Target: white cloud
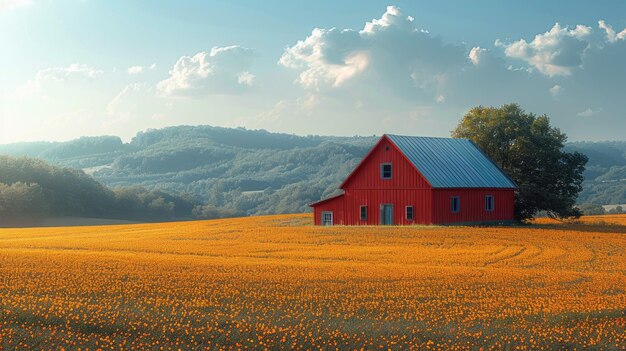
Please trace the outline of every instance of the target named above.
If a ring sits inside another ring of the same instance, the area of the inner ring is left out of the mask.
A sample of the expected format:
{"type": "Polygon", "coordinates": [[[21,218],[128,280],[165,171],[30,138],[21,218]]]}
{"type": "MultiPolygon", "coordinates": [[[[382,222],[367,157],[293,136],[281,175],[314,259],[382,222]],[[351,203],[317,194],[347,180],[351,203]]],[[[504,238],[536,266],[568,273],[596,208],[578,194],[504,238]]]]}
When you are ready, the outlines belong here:
{"type": "Polygon", "coordinates": [[[0,0],[0,11],[7,10],[18,7],[31,5],[32,4],[32,0],[0,0]]]}
{"type": "Polygon", "coordinates": [[[328,30],[315,28],[309,37],[286,50],[279,60],[280,65],[291,68],[304,68],[298,80],[303,87],[310,88],[318,88],[322,85],[329,84],[334,87],[339,87],[352,77],[366,68],[369,60],[367,53],[359,50],[360,40],[358,33],[351,30],[340,31],[334,28],[328,30]]]}
{"type": "Polygon", "coordinates": [[[382,30],[391,27],[395,27],[402,30],[407,31],[412,31],[415,29],[413,24],[414,18],[410,16],[404,17],[401,11],[398,7],[394,6],[388,6],[386,11],[380,19],[374,19],[370,22],[366,23],[364,29],[363,27],[362,33],[368,34],[375,35],[382,30]]]}
{"type": "Polygon", "coordinates": [[[551,94],[553,97],[557,97],[560,93],[562,89],[563,88],[559,85],[553,85],[549,90],[551,94]]]}
{"type": "Polygon", "coordinates": [[[142,72],[143,72],[144,68],[143,66],[132,66],[127,69],[127,72],[129,75],[138,74],[142,72]]]}
{"type": "Polygon", "coordinates": [[[394,6],[389,6],[381,18],[366,22],[362,30],[345,29],[341,30],[335,28],[327,29],[315,28],[307,38],[286,49],[278,62],[283,66],[299,70],[300,74],[296,82],[304,88],[316,91],[332,90],[349,86],[350,90],[372,88],[366,85],[376,83],[378,88],[384,88],[411,99],[415,98],[418,91],[426,94],[428,100],[435,98],[450,69],[462,65],[465,60],[462,47],[443,44],[439,38],[433,37],[426,31],[418,28],[415,23],[413,17],[403,15],[400,9],[394,6]]]}
{"type": "Polygon", "coordinates": [[[103,74],[103,71],[84,64],[75,63],[65,67],[54,67],[43,69],[37,72],[34,78],[30,80],[24,85],[18,88],[17,93],[18,96],[22,96],[35,93],[40,92],[47,83],[62,83],[77,80],[91,80],[103,74]]]}
{"type": "Polygon", "coordinates": [[[36,74],[36,79],[41,81],[46,80],[65,81],[77,77],[90,78],[94,78],[102,74],[104,71],[96,69],[85,64],[75,63],[70,65],[67,67],[54,67],[41,70],[36,74]]]}
{"type": "Polygon", "coordinates": [[[587,109],[578,113],[577,112],[577,116],[582,117],[590,117],[596,115],[602,111],[602,109],[601,108],[597,109],[587,108],[587,109]]]}
{"type": "Polygon", "coordinates": [[[618,40],[626,40],[626,29],[624,29],[620,32],[618,33],[613,29],[611,25],[605,24],[607,23],[603,20],[599,20],[598,23],[599,28],[604,30],[606,34],[606,38],[608,42],[613,43],[617,41],[618,40]]]}
{"type": "Polygon", "coordinates": [[[157,89],[162,95],[171,96],[181,96],[196,97],[214,94],[237,94],[245,91],[254,85],[255,76],[248,71],[256,55],[254,50],[238,46],[230,46],[228,47],[213,47],[210,52],[200,52],[193,56],[182,56],[169,72],[170,76],[157,84],[157,89]]]}
{"type": "Polygon", "coordinates": [[[156,67],[156,63],[154,63],[149,66],[139,66],[141,65],[132,66],[127,69],[127,73],[130,75],[133,75],[138,74],[144,72],[149,69],[153,71],[156,67]]]}
{"type": "Polygon", "coordinates": [[[551,30],[543,34],[538,34],[530,43],[523,39],[507,44],[497,39],[495,45],[504,48],[506,56],[526,61],[530,66],[536,69],[543,74],[551,77],[560,75],[565,76],[570,75],[573,69],[582,66],[585,52],[590,46],[587,39],[591,33],[591,27],[579,25],[572,29],[565,27],[561,27],[559,23],[556,23],[551,30]]]}
{"type": "Polygon", "coordinates": [[[479,47],[473,47],[470,51],[468,56],[473,65],[477,65],[481,62],[481,58],[483,55],[487,50],[483,48],[479,47]]]}
{"type": "Polygon", "coordinates": [[[238,76],[237,82],[240,84],[244,85],[253,86],[256,76],[250,73],[250,72],[244,71],[246,72],[241,72],[238,76]]]}

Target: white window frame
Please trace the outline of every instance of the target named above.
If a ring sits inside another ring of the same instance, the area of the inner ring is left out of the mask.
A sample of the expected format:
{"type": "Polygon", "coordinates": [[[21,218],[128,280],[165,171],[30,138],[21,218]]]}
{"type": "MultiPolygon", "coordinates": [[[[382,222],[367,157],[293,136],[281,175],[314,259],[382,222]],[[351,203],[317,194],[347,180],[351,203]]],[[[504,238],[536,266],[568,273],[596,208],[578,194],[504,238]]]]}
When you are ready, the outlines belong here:
{"type": "Polygon", "coordinates": [[[489,195],[485,195],[485,210],[490,212],[494,211],[495,207],[495,200],[493,195],[491,194],[487,194],[489,195]],[[487,200],[489,197],[491,200],[491,208],[488,207],[489,203],[487,200]]]}
{"type": "Polygon", "coordinates": [[[413,205],[409,205],[405,206],[405,219],[408,221],[414,221],[415,217],[415,209],[413,205]],[[408,209],[411,208],[411,212],[412,218],[409,219],[408,216],[408,209]]]}
{"type": "Polygon", "coordinates": [[[333,211],[322,211],[321,214],[321,225],[324,226],[330,226],[334,225],[334,218],[333,211]],[[329,221],[326,220],[326,215],[329,215],[330,217],[329,221]]]}
{"type": "Polygon", "coordinates": [[[452,213],[459,213],[461,209],[460,205],[460,196],[451,196],[450,201],[450,209],[452,213]],[[456,198],[456,205],[457,203],[456,210],[454,206],[454,201],[456,198]]]}
{"type": "Polygon", "coordinates": [[[392,163],[388,163],[381,163],[380,166],[380,175],[381,179],[387,180],[393,178],[393,168],[392,163]],[[384,167],[388,165],[390,168],[390,175],[389,177],[385,177],[384,174],[384,167]]]}

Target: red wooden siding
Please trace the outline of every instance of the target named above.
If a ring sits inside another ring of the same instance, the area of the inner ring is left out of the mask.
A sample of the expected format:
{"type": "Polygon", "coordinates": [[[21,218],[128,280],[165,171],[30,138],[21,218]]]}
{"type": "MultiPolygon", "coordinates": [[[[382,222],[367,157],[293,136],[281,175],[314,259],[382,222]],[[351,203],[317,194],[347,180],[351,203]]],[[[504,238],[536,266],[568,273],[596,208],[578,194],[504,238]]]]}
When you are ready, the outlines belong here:
{"type": "Polygon", "coordinates": [[[381,225],[381,205],[386,204],[393,205],[393,225],[471,223],[505,221],[514,220],[514,188],[434,188],[389,138],[384,135],[363,160],[341,185],[345,195],[314,203],[314,223],[321,226],[321,215],[323,211],[333,211],[333,225],[381,225]],[[381,164],[392,163],[392,179],[381,179],[381,164]],[[451,196],[458,196],[460,201],[460,212],[451,212],[451,196]],[[493,195],[494,209],[488,212],[485,207],[485,195],[493,195]],[[414,220],[406,220],[406,206],[414,206],[414,220]],[[360,220],[360,206],[367,206],[367,220],[360,220]]]}
{"type": "Polygon", "coordinates": [[[389,141],[385,138],[383,138],[344,183],[341,188],[346,189],[407,189],[430,188],[430,186],[425,179],[396,147],[389,141]],[[383,163],[392,163],[392,179],[381,179],[381,173],[380,168],[383,163]]]}
{"type": "Polygon", "coordinates": [[[514,189],[475,189],[433,189],[433,222],[442,224],[460,222],[466,222],[464,223],[513,220],[514,216],[514,189]],[[460,200],[460,211],[456,213],[451,212],[451,196],[459,196],[460,200]],[[494,199],[494,211],[485,211],[485,195],[493,195],[494,199]]]}
{"type": "Polygon", "coordinates": [[[345,207],[344,196],[340,196],[328,200],[314,207],[314,225],[321,225],[321,213],[324,211],[333,211],[333,225],[340,225],[349,224],[344,222],[344,209],[345,207]]]}
{"type": "Polygon", "coordinates": [[[344,197],[345,205],[345,223],[352,225],[380,225],[380,208],[382,204],[393,204],[393,212],[394,224],[400,225],[419,224],[432,224],[432,199],[431,192],[427,189],[417,189],[409,190],[399,189],[385,190],[377,189],[369,190],[347,189],[344,197]],[[405,206],[414,206],[414,221],[407,221],[405,215],[405,206]],[[360,205],[368,205],[368,217],[366,221],[360,221],[360,205]]]}

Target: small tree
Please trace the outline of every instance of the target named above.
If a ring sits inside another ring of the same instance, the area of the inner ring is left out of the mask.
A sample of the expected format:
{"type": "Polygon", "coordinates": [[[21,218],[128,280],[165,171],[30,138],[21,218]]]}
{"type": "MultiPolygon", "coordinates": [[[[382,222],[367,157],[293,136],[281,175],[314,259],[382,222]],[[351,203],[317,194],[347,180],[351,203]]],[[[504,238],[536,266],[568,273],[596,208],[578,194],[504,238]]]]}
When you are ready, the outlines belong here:
{"type": "Polygon", "coordinates": [[[583,173],[587,160],[586,156],[578,152],[568,153],[561,150],[568,137],[558,129],[550,126],[549,118],[545,115],[538,116],[524,111],[516,104],[509,104],[498,107],[475,107],[468,111],[452,133],[453,138],[469,138],[492,158],[519,186],[515,199],[515,216],[517,220],[524,221],[531,218],[539,211],[544,210],[552,218],[580,217],[581,211],[574,206],[578,194],[582,189],[583,173]]]}
{"type": "Polygon", "coordinates": [[[584,203],[579,206],[579,208],[584,215],[603,215],[607,213],[602,205],[588,203],[584,203]]]}

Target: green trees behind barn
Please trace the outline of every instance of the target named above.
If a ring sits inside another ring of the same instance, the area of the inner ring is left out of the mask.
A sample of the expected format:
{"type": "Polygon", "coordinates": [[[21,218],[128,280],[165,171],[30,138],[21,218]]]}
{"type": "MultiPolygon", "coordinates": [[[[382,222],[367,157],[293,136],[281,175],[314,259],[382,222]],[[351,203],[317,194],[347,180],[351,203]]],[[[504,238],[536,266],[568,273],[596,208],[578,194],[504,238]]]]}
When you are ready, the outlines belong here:
{"type": "Polygon", "coordinates": [[[582,190],[583,174],[587,160],[586,156],[578,152],[566,152],[562,150],[568,137],[558,129],[551,126],[549,119],[546,115],[537,116],[531,113],[527,113],[516,104],[509,104],[499,107],[475,107],[468,111],[452,133],[453,137],[470,139],[489,155],[517,184],[519,188],[516,193],[515,204],[516,219],[523,221],[531,218],[540,211],[544,211],[553,218],[577,217],[582,214],[575,205],[578,194],[582,190]]]}

